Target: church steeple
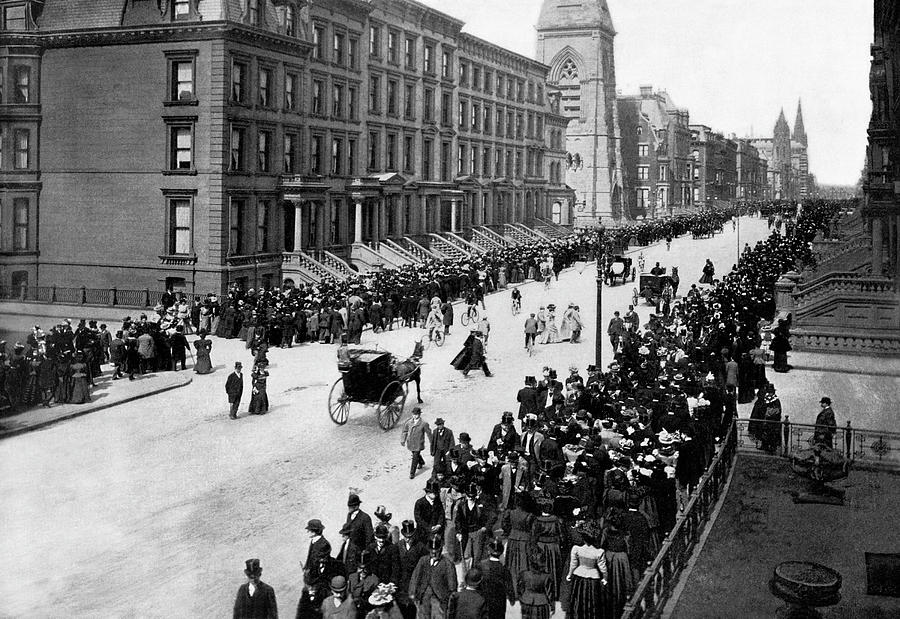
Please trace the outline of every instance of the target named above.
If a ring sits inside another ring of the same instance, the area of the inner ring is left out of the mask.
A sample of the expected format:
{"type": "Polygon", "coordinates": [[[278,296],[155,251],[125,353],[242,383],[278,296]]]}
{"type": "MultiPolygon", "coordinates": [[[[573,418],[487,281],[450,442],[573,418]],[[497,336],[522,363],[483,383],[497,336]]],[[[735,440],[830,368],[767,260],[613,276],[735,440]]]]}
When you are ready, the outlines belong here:
{"type": "Polygon", "coordinates": [[[774,134],[777,138],[780,135],[787,134],[787,136],[790,136],[790,128],[786,120],[783,108],[782,107],[774,129],[774,134]]]}
{"type": "Polygon", "coordinates": [[[802,110],[802,101],[798,100],[798,105],[795,123],[793,132],[792,139],[802,144],[804,147],[807,146],[807,137],[804,124],[802,110]]]}

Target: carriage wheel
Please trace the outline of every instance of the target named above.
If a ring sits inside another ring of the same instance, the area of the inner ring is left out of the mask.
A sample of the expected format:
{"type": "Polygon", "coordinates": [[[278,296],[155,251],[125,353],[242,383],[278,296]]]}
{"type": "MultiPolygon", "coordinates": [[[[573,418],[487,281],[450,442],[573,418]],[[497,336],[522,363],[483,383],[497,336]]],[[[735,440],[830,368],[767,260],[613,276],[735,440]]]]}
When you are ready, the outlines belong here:
{"type": "Polygon", "coordinates": [[[349,417],[349,409],[350,399],[345,390],[343,382],[343,376],[334,383],[329,394],[328,403],[328,408],[330,416],[333,422],[338,425],[344,425],[347,421],[349,417]]]}
{"type": "Polygon", "coordinates": [[[639,296],[637,288],[633,288],[632,299],[632,305],[636,307],[638,304],[639,300],[639,296]]]}
{"type": "Polygon", "coordinates": [[[444,332],[440,329],[435,329],[433,336],[433,341],[436,346],[439,347],[443,346],[445,339],[444,332]]]}
{"type": "Polygon", "coordinates": [[[395,380],[387,385],[381,395],[376,413],[379,425],[385,431],[392,429],[400,419],[402,415],[407,394],[406,384],[395,380]]]}

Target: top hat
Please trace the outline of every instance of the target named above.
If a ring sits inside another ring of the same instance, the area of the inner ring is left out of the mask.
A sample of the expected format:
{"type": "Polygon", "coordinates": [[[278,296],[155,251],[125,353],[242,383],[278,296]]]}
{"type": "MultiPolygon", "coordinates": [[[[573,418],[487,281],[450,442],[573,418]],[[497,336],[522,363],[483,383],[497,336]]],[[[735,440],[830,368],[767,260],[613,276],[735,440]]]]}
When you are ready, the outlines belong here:
{"type": "Polygon", "coordinates": [[[404,520],[401,524],[400,533],[405,537],[412,537],[415,533],[416,529],[414,520],[404,520]]]}
{"type": "Polygon", "coordinates": [[[433,480],[427,480],[424,490],[427,493],[432,493],[436,494],[439,493],[440,488],[438,484],[433,480]]]}
{"type": "Polygon", "coordinates": [[[530,385],[536,384],[536,380],[535,376],[526,376],[525,379],[525,384],[530,385]]]}
{"type": "Polygon", "coordinates": [[[356,507],[361,504],[361,500],[357,494],[351,493],[348,498],[347,505],[349,507],[356,507]]]}
{"type": "Polygon", "coordinates": [[[261,575],[262,571],[259,559],[249,559],[245,561],[245,574],[249,576],[257,576],[261,575]]]}
{"type": "Polygon", "coordinates": [[[501,423],[503,423],[507,422],[512,423],[512,422],[514,418],[513,413],[509,411],[505,411],[502,415],[501,423]]]}
{"type": "Polygon", "coordinates": [[[388,522],[392,517],[392,513],[387,512],[384,505],[380,505],[375,508],[374,515],[384,522],[388,522]]]}
{"type": "Polygon", "coordinates": [[[306,527],[306,530],[314,532],[321,534],[324,529],[322,522],[318,519],[310,519],[306,527]]]}

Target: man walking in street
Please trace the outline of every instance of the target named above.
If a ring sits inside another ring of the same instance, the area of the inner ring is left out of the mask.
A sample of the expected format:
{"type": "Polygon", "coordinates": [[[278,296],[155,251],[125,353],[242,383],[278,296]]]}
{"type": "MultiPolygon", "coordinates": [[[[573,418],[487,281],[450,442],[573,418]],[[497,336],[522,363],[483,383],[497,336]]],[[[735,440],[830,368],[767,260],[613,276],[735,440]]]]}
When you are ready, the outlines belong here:
{"type": "Polygon", "coordinates": [[[125,370],[126,350],[126,344],[123,337],[123,331],[120,330],[116,332],[115,338],[111,340],[109,349],[110,361],[113,366],[113,380],[120,379],[125,370]]]}
{"type": "Polygon", "coordinates": [[[234,368],[234,372],[229,375],[225,387],[226,392],[230,406],[229,418],[233,419],[237,419],[237,413],[243,391],[242,363],[236,362],[234,368]]]}
{"type": "Polygon", "coordinates": [[[245,572],[248,582],[240,586],[235,601],[233,613],[233,619],[277,619],[278,615],[275,593],[273,588],[260,580],[262,570],[259,559],[250,559],[245,562],[246,566],[245,572]]]}
{"type": "Polygon", "coordinates": [[[407,447],[412,455],[410,474],[410,479],[413,479],[418,469],[425,466],[425,462],[421,455],[425,447],[425,440],[427,436],[429,442],[433,441],[432,432],[428,423],[422,420],[421,415],[421,408],[415,407],[412,411],[411,417],[404,426],[401,437],[401,444],[407,447]]]}
{"type": "Polygon", "coordinates": [[[443,418],[437,418],[435,421],[435,428],[432,434],[430,445],[430,449],[433,460],[433,470],[432,477],[443,466],[445,457],[455,443],[453,431],[445,427],[443,418]]]}
{"type": "Polygon", "coordinates": [[[472,341],[472,346],[470,360],[467,368],[463,371],[463,375],[467,376],[469,371],[480,368],[483,370],[485,377],[491,377],[492,375],[486,361],[484,344],[482,340],[482,334],[479,330],[472,333],[475,336],[472,341]]]}
{"type": "Polygon", "coordinates": [[[608,327],[608,335],[614,351],[618,350],[618,345],[621,337],[625,334],[625,327],[624,322],[618,311],[614,311],[614,316],[611,320],[608,327]]]}
{"type": "Polygon", "coordinates": [[[537,333],[538,333],[538,322],[534,313],[531,313],[529,317],[526,319],[524,327],[525,339],[525,348],[527,349],[529,345],[534,346],[537,333]]]}
{"type": "Polygon", "coordinates": [[[177,325],[176,332],[170,336],[169,342],[171,350],[171,366],[173,371],[177,371],[180,362],[181,370],[186,370],[186,355],[189,345],[187,340],[183,332],[185,328],[181,325],[177,325]]]}
{"type": "Polygon", "coordinates": [[[455,567],[447,556],[442,555],[443,543],[441,537],[436,535],[429,539],[429,556],[425,556],[420,559],[414,570],[410,580],[409,591],[416,603],[418,619],[445,619],[450,594],[456,591],[458,584],[455,567]]]}

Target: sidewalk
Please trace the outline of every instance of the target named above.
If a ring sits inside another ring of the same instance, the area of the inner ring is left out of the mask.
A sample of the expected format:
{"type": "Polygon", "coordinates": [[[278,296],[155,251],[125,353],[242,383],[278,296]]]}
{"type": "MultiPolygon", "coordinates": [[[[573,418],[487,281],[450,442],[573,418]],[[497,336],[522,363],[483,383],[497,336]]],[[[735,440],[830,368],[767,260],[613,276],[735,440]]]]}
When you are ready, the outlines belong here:
{"type": "Polygon", "coordinates": [[[900,358],[882,357],[869,357],[861,355],[852,355],[844,353],[828,353],[797,351],[791,351],[788,356],[788,363],[796,370],[805,370],[821,372],[835,372],[887,377],[900,377],[900,358]]]}
{"type": "Polygon", "coordinates": [[[111,371],[106,373],[98,380],[97,385],[92,391],[92,401],[84,404],[54,404],[49,408],[39,406],[18,414],[0,418],[0,440],[47,426],[63,420],[94,412],[184,386],[192,382],[193,374],[191,370],[173,372],[165,372],[141,376],[132,381],[125,378],[114,382],[111,378],[111,371]]]}

